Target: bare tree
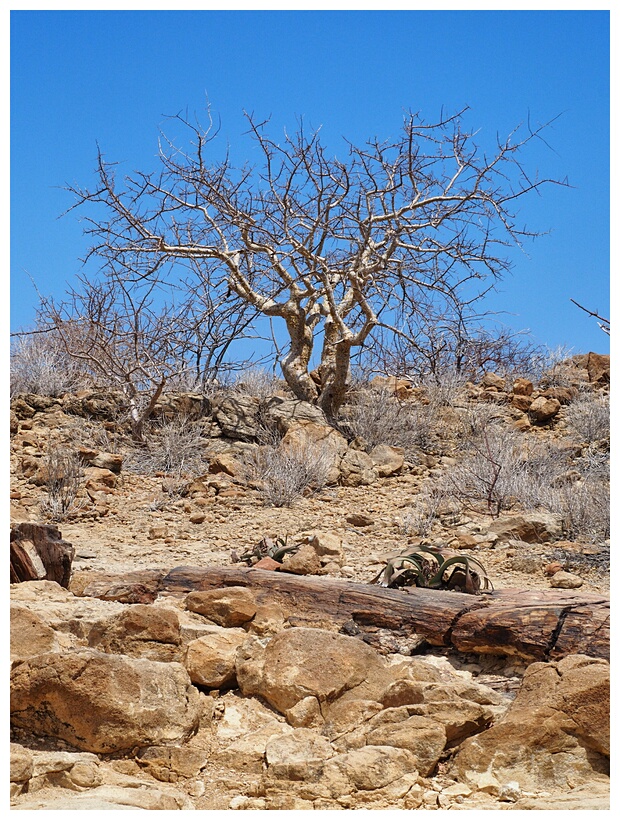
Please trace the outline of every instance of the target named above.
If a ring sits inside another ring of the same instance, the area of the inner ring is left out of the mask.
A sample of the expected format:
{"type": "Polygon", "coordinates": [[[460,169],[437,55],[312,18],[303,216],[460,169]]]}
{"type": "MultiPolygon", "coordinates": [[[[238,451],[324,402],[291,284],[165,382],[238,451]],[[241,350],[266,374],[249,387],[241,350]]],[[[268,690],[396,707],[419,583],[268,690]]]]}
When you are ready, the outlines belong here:
{"type": "Polygon", "coordinates": [[[570,301],[583,311],[589,315],[599,320],[598,324],[601,330],[608,335],[610,335],[610,319],[602,317],[596,312],[594,312],[583,306],[571,298],[570,301]]]}
{"type": "Polygon", "coordinates": [[[370,140],[360,147],[346,142],[346,158],[329,155],[316,132],[307,134],[302,126],[278,142],[267,136],[265,124],[246,114],[258,158],[257,166],[234,167],[228,155],[217,163],[206,156],[219,131],[211,124],[205,129],[181,116],[176,117],[191,134],[191,150],[182,150],[161,135],[158,173],[133,173],[117,183],[114,166],[98,152],[98,185],[92,190],[70,187],[77,198],[74,208],[87,203],[95,207],[87,231],[94,241],[89,254],[102,258],[108,270],[128,283],[174,275],[175,264],[188,263],[209,292],[224,285],[258,313],[284,321],[288,345],[280,363],[284,378],[297,397],[317,404],[333,418],[344,399],[352,351],[365,344],[378,327],[399,337],[404,331],[396,324],[403,311],[423,313],[436,296],[456,304],[477,298],[510,267],[505,248],[535,234],[517,226],[514,208],[518,201],[550,180],[529,177],[521,165],[520,151],[543,130],[515,131],[488,156],[477,147],[473,134],[463,129],[463,112],[428,125],[412,112],[405,117],[401,134],[393,141],[370,140]],[[311,372],[313,355],[319,366],[311,372]]]}

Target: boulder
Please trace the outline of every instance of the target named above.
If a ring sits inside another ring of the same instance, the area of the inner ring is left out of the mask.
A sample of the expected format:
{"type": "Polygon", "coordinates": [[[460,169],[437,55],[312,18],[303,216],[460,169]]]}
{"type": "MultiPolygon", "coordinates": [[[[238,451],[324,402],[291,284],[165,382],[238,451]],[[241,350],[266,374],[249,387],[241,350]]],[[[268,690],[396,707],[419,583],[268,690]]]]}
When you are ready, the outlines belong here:
{"type": "Polygon", "coordinates": [[[529,543],[539,543],[556,540],[562,536],[562,521],[559,516],[548,513],[532,513],[498,518],[489,525],[489,532],[496,534],[498,542],[505,542],[512,539],[529,543]]]}
{"type": "Polygon", "coordinates": [[[10,656],[11,662],[17,662],[44,653],[59,650],[59,645],[54,630],[49,626],[35,613],[24,607],[12,603],[10,607],[10,656]]]}
{"type": "Polygon", "coordinates": [[[355,487],[371,485],[376,482],[378,476],[378,472],[371,457],[363,451],[349,447],[342,459],[340,463],[340,482],[345,486],[355,487]]]}
{"type": "Polygon", "coordinates": [[[513,385],[512,390],[515,396],[523,396],[528,397],[532,395],[533,391],[533,383],[528,379],[522,377],[515,379],[513,385]]]}
{"type": "Polygon", "coordinates": [[[211,689],[218,689],[235,684],[235,661],[238,648],[247,639],[247,633],[241,629],[224,629],[204,636],[191,641],[187,647],[184,663],[192,683],[211,689]]]}
{"type": "Polygon", "coordinates": [[[610,384],[610,356],[608,355],[590,352],[586,354],[574,356],[572,360],[578,367],[586,370],[588,374],[588,379],[591,384],[602,385],[610,384]]]}
{"type": "Polygon", "coordinates": [[[404,465],[404,449],[401,447],[392,446],[385,444],[378,444],[370,451],[369,455],[374,465],[379,477],[386,477],[399,474],[402,472],[404,465]]]}
{"type": "Polygon", "coordinates": [[[359,640],[343,635],[318,629],[302,628],[292,628],[281,632],[270,640],[266,647],[256,640],[243,646],[237,657],[237,679],[243,695],[257,695],[262,697],[283,714],[307,697],[315,697],[320,704],[332,702],[363,682],[375,672],[384,670],[385,665],[378,653],[359,640]]]}
{"type": "Polygon", "coordinates": [[[14,725],[36,734],[59,738],[82,750],[98,753],[112,753],[156,743],[174,743],[187,739],[197,727],[201,711],[200,694],[191,684],[187,671],[178,663],[166,663],[107,654],[91,649],[62,653],[48,653],[26,660],[11,672],[11,718],[14,725]]]}
{"type": "Polygon", "coordinates": [[[325,761],[334,756],[334,750],[326,738],[309,729],[299,727],[290,733],[274,737],[267,742],[265,750],[265,757],[268,775],[277,779],[315,782],[320,778],[323,772],[325,761]]]}
{"type": "Polygon", "coordinates": [[[113,615],[94,624],[88,636],[88,645],[106,653],[127,655],[133,657],[141,657],[163,662],[181,660],[180,646],[181,640],[179,617],[174,610],[142,604],[125,607],[122,612],[113,615]]]}
{"type": "Polygon", "coordinates": [[[498,391],[504,391],[506,386],[506,379],[493,372],[489,372],[484,374],[481,385],[486,388],[493,388],[498,391]]]}
{"type": "Polygon", "coordinates": [[[526,671],[521,687],[513,703],[501,721],[485,731],[464,741],[454,759],[449,773],[458,780],[478,788],[486,781],[492,790],[515,780],[526,791],[568,789],[607,777],[609,748],[609,663],[579,655],[571,655],[557,662],[531,664],[526,671]]]}
{"type": "Polygon", "coordinates": [[[214,401],[214,412],[215,418],[225,437],[243,441],[255,441],[259,424],[259,418],[261,403],[259,399],[255,397],[237,395],[224,397],[214,401]]]}
{"type": "Polygon", "coordinates": [[[57,792],[56,790],[41,792],[26,796],[10,808],[18,810],[38,810],[42,809],[59,811],[74,810],[132,810],[136,809],[147,810],[176,810],[194,808],[191,802],[181,790],[165,791],[155,788],[151,784],[143,783],[140,788],[111,785],[103,785],[81,793],[77,793],[64,790],[57,792]]]}
{"type": "Polygon", "coordinates": [[[319,556],[314,548],[311,544],[304,544],[294,553],[285,555],[282,565],[282,571],[284,571],[299,575],[314,575],[318,574],[321,568],[321,561],[319,556]]]}
{"type": "Polygon", "coordinates": [[[324,764],[325,779],[335,797],[357,790],[376,790],[384,787],[406,775],[417,774],[414,756],[408,750],[389,746],[368,746],[333,757],[324,764]]]}
{"type": "Polygon", "coordinates": [[[252,620],[256,613],[257,605],[253,593],[244,587],[228,587],[226,588],[190,593],[185,600],[185,604],[188,610],[195,612],[224,627],[238,627],[252,620]]]}
{"type": "Polygon", "coordinates": [[[301,400],[284,398],[279,396],[273,396],[265,401],[263,409],[264,417],[269,425],[275,427],[281,435],[285,435],[293,426],[310,424],[329,429],[325,415],[320,408],[307,402],[301,400]]]}
{"type": "Polygon", "coordinates": [[[547,398],[540,396],[532,401],[528,411],[530,419],[534,422],[539,424],[543,424],[549,421],[556,416],[560,409],[561,405],[557,399],[553,398],[547,398]]]}
{"type": "Polygon", "coordinates": [[[195,777],[207,763],[207,755],[205,751],[184,746],[150,746],[140,751],[136,762],[153,777],[161,782],[176,782],[180,777],[185,779],[195,777]]]}
{"type": "Polygon", "coordinates": [[[337,431],[324,423],[309,422],[291,424],[287,430],[282,440],[283,447],[303,452],[307,448],[319,448],[328,454],[330,465],[326,480],[328,485],[337,483],[340,475],[340,466],[341,460],[348,447],[346,439],[337,431]]]}
{"type": "Polygon", "coordinates": [[[16,743],[10,743],[10,782],[24,784],[32,777],[34,769],[33,762],[33,755],[30,750],[16,743]]]}
{"type": "Polygon", "coordinates": [[[584,583],[582,578],[575,574],[561,570],[554,573],[553,574],[550,580],[550,586],[554,588],[567,589],[576,589],[581,587],[584,583]]]}
{"type": "Polygon", "coordinates": [[[255,773],[259,774],[263,773],[267,744],[277,738],[295,731],[286,724],[274,721],[254,731],[246,732],[239,738],[221,750],[212,755],[211,759],[220,766],[227,766],[241,773],[255,773]]]}

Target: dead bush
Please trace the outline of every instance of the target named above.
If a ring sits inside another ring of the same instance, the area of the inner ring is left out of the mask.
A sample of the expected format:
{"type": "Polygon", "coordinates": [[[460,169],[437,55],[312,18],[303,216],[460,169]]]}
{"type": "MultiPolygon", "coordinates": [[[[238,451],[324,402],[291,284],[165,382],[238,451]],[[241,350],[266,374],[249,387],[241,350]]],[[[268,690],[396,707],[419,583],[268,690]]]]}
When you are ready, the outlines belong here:
{"type": "Polygon", "coordinates": [[[265,504],[278,507],[290,506],[299,498],[309,491],[317,491],[324,487],[333,463],[333,453],[323,446],[308,442],[293,445],[271,444],[260,446],[246,456],[247,479],[257,482],[261,496],[265,504]]]}
{"type": "Polygon", "coordinates": [[[55,397],[77,390],[88,382],[88,376],[80,368],[77,362],[66,353],[58,336],[52,332],[18,336],[11,346],[10,357],[10,385],[11,395],[26,393],[55,397]]]}
{"type": "Polygon", "coordinates": [[[210,442],[203,436],[203,427],[198,423],[182,416],[167,420],[149,423],[144,445],[135,446],[128,451],[124,463],[125,469],[138,474],[150,475],[161,473],[179,476],[187,474],[200,474],[208,470],[208,447],[210,442]]]}
{"type": "Polygon", "coordinates": [[[343,430],[351,437],[363,439],[369,450],[379,444],[403,447],[407,456],[411,457],[417,448],[424,450],[430,446],[434,438],[436,419],[435,408],[431,405],[418,404],[408,400],[399,400],[390,390],[363,388],[356,392],[355,396],[343,410],[341,419],[343,430]]]}
{"type": "Polygon", "coordinates": [[[585,391],[582,395],[565,408],[564,414],[570,432],[584,442],[588,443],[609,439],[610,435],[610,409],[609,396],[585,391]]]}
{"type": "Polygon", "coordinates": [[[429,536],[435,523],[440,520],[440,513],[446,499],[446,490],[442,487],[435,486],[428,490],[417,495],[412,503],[412,508],[403,518],[400,527],[401,532],[407,536],[417,536],[423,538],[429,536]]]}
{"type": "Polygon", "coordinates": [[[78,497],[83,484],[83,468],[77,453],[64,447],[51,447],[45,459],[45,465],[48,475],[46,486],[47,497],[41,503],[42,512],[53,521],[61,521],[80,510],[84,505],[84,500],[78,497]]]}

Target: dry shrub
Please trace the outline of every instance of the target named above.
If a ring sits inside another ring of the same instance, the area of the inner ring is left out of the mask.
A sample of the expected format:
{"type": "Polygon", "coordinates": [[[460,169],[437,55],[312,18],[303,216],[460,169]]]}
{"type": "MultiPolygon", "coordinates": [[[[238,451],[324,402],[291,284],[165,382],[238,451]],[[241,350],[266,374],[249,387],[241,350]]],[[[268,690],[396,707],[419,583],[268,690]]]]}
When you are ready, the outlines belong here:
{"type": "Polygon", "coordinates": [[[597,441],[609,439],[610,435],[610,404],[608,395],[589,392],[584,392],[577,399],[567,406],[564,412],[568,427],[572,434],[588,444],[597,441]]]}
{"type": "Polygon", "coordinates": [[[172,419],[153,422],[149,425],[144,445],[134,447],[127,453],[124,463],[125,468],[132,472],[145,475],[152,475],[159,472],[179,476],[187,474],[199,474],[208,470],[208,450],[210,442],[203,435],[203,429],[201,424],[181,416],[172,419]]]}
{"type": "Polygon", "coordinates": [[[416,448],[426,449],[432,442],[435,430],[436,415],[434,406],[414,403],[407,400],[399,400],[390,390],[366,388],[357,391],[352,401],[343,409],[342,424],[343,430],[351,436],[363,439],[369,450],[379,444],[403,447],[407,456],[411,456],[416,448]]]}
{"type": "Polygon", "coordinates": [[[247,478],[259,484],[259,490],[264,503],[275,507],[290,506],[309,490],[317,491],[324,487],[333,463],[333,454],[327,447],[311,442],[306,442],[292,445],[270,444],[259,447],[246,456],[247,478]]]}
{"type": "Polygon", "coordinates": [[[444,507],[447,495],[444,488],[436,486],[417,495],[412,503],[412,508],[403,518],[400,527],[401,532],[407,536],[417,536],[423,538],[429,536],[435,523],[439,521],[442,509],[444,507]]]}
{"type": "Polygon", "coordinates": [[[52,521],[60,521],[79,511],[84,506],[84,501],[78,497],[82,486],[84,473],[79,457],[74,451],[69,450],[65,447],[53,447],[49,449],[45,460],[48,476],[46,487],[47,496],[41,503],[42,510],[52,521]]]}
{"type": "Polygon", "coordinates": [[[17,337],[11,348],[10,359],[10,387],[12,395],[27,393],[55,397],[75,391],[87,383],[88,377],[80,368],[77,362],[66,353],[57,334],[50,332],[17,337]]]}

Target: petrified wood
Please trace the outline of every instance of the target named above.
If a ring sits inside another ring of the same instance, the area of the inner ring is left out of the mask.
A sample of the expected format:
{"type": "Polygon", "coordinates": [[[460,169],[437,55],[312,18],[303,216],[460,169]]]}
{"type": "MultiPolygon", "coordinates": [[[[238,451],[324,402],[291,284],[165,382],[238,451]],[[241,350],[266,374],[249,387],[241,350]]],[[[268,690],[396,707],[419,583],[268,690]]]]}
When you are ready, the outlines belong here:
{"type": "Polygon", "coordinates": [[[24,522],[12,525],[10,536],[10,582],[15,583],[34,580],[45,580],[54,581],[64,587],[68,587],[75,548],[68,542],[63,540],[59,530],[51,525],[24,522]]]}
{"type": "Polygon", "coordinates": [[[277,601],[292,626],[338,627],[371,643],[373,634],[387,631],[406,641],[417,637],[435,646],[451,646],[460,651],[518,656],[527,660],[556,660],[568,654],[580,653],[609,659],[609,600],[602,596],[559,590],[521,590],[503,589],[477,596],[460,593],[413,588],[398,590],[326,577],[302,576],[243,567],[197,567],[179,566],[167,572],[133,573],[131,577],[100,576],[84,589],[83,594],[114,599],[114,588],[121,588],[127,602],[130,583],[141,584],[142,595],[147,583],[151,601],[161,592],[181,597],[192,591],[241,586],[251,589],[259,604],[277,601]]]}

